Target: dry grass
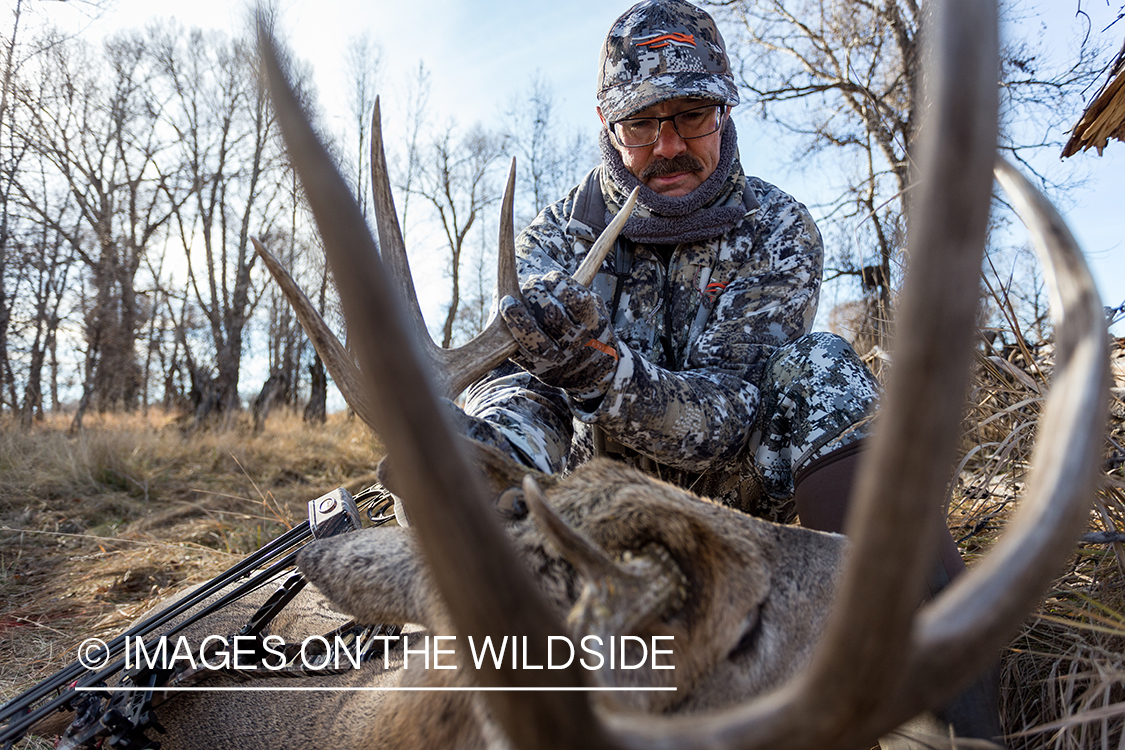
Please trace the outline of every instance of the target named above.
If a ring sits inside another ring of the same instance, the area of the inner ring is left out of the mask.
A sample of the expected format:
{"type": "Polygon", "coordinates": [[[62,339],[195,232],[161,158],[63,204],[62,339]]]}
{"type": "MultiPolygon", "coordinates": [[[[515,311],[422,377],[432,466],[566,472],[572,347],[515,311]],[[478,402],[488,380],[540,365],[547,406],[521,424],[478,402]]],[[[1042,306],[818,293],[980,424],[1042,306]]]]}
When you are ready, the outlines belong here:
{"type": "MultiPolygon", "coordinates": [[[[1125,551],[1122,544],[1100,545],[1080,544],[1038,611],[1028,622],[1003,658],[1001,709],[1012,750],[1125,748],[1125,591],[1125,551]]],[[[1053,360],[1049,345],[1034,352],[1027,346],[1013,350],[1005,357],[980,357],[972,409],[966,420],[965,455],[950,505],[950,525],[969,563],[991,548],[1023,492],[1039,414],[1053,360]]],[[[1113,399],[1102,486],[1090,516],[1090,531],[1125,531],[1125,451],[1125,402],[1113,399]]],[[[1125,387],[1125,340],[1114,341],[1115,387],[1125,387]]]]}
{"type": "MultiPolygon", "coordinates": [[[[272,416],[264,433],[253,435],[247,423],[185,436],[166,416],[110,416],[89,420],[85,434],[68,438],[65,422],[51,422],[27,432],[0,422],[0,621],[0,699],[10,698],[72,660],[71,650],[83,637],[116,635],[155,599],[188,584],[207,579],[305,516],[306,501],[341,484],[355,491],[371,483],[378,446],[361,425],[336,415],[323,428],[309,428],[291,416],[272,416]]],[[[1119,545],[1080,545],[1044,602],[1003,656],[1002,711],[1012,750],[1125,749],[1125,549],[1119,545]]],[[[1051,367],[1050,348],[1012,350],[1002,359],[980,357],[972,409],[966,420],[965,457],[951,498],[950,525],[970,564],[994,544],[1022,492],[1043,393],[1051,367]]],[[[1090,530],[1125,530],[1125,402],[1114,400],[1103,486],[1090,519],[1090,530]]],[[[1125,388],[1125,339],[1115,342],[1116,388],[1125,388]]]]}
{"type": "Polygon", "coordinates": [[[334,415],[324,427],[307,427],[297,417],[274,413],[261,434],[253,435],[248,423],[186,435],[165,415],[104,415],[90,420],[84,433],[69,438],[65,418],[24,431],[12,423],[0,423],[0,700],[6,700],[73,660],[72,650],[82,638],[115,636],[158,598],[191,584],[206,581],[287,528],[306,518],[306,502],[339,485],[357,491],[373,482],[378,444],[361,422],[334,415]]]}

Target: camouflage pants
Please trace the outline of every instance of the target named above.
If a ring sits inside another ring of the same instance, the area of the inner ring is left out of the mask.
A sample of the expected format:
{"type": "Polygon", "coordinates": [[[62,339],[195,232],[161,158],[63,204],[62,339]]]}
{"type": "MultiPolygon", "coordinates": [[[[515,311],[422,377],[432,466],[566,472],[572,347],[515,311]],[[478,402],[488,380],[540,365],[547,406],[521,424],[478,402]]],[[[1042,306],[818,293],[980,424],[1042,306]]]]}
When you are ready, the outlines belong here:
{"type": "Polygon", "coordinates": [[[789,523],[796,516],[792,501],[794,475],[817,458],[857,441],[869,433],[872,414],[878,400],[880,386],[846,341],[830,333],[813,333],[775,351],[768,361],[760,387],[762,398],[757,424],[748,444],[746,465],[740,474],[759,483],[760,491],[755,499],[753,488],[743,488],[739,500],[732,503],[755,515],[789,523]]]}

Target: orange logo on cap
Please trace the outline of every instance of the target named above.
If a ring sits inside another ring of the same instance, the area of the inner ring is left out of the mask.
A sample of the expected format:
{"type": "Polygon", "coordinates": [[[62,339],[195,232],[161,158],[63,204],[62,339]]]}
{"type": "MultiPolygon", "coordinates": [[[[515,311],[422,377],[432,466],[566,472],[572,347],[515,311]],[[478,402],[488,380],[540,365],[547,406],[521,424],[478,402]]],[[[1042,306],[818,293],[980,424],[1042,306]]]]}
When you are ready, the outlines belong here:
{"type": "Polygon", "coordinates": [[[637,46],[644,46],[653,49],[659,49],[670,45],[695,47],[694,35],[680,32],[674,32],[672,33],[660,34],[653,37],[643,39],[636,42],[637,46]]]}

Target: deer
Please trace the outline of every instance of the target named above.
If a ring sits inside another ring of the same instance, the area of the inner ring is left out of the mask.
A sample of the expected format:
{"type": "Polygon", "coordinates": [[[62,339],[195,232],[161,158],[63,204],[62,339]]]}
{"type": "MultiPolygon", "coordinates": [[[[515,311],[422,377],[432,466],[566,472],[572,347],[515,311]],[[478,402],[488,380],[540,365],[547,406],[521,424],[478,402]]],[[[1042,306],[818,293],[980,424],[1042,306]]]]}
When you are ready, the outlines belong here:
{"type": "MultiPolygon", "coordinates": [[[[590,464],[566,479],[520,479],[528,512],[508,519],[504,529],[525,570],[535,570],[537,590],[550,602],[552,611],[568,615],[569,625],[555,632],[556,639],[597,636],[602,644],[626,634],[650,643],[653,636],[666,638],[668,669],[590,670],[610,709],[649,713],[706,711],[728,704],[732,695],[750,697],[785,680],[808,661],[830,605],[847,548],[843,536],[765,523],[619,464],[607,461],[590,464]]],[[[271,626],[271,632],[289,642],[328,631],[346,621],[415,623],[385,655],[343,673],[247,683],[219,675],[200,684],[209,687],[296,685],[330,689],[334,692],[202,692],[176,696],[156,707],[158,720],[168,733],[158,738],[162,748],[484,747],[507,747],[503,733],[475,693],[447,690],[471,687],[475,670],[463,639],[455,643],[461,662],[457,671],[420,667],[416,653],[425,636],[454,633],[452,622],[410,529],[384,525],[307,546],[301,556],[300,569],[319,589],[295,600],[271,626]],[[404,665],[405,646],[416,650],[404,665]],[[400,688],[435,690],[405,693],[400,688]]],[[[184,630],[184,637],[197,642],[208,635],[232,632],[252,614],[259,601],[247,598],[184,630]]],[[[520,653],[524,664],[540,658],[520,653]]],[[[630,664],[645,660],[630,652],[630,664]]]]}
{"type": "MultiPolygon", "coordinates": [[[[170,702],[163,747],[425,747],[822,749],[865,747],[914,716],[949,699],[989,662],[1035,605],[1086,521],[1104,434],[1108,365],[1102,306],[1073,238],[1052,206],[1008,164],[997,159],[997,20],[995,0],[949,0],[935,4],[926,39],[926,112],[915,154],[920,181],[910,204],[910,264],[901,298],[893,366],[876,432],[858,483],[844,537],[758,521],[620,466],[595,461],[566,478],[544,477],[470,450],[450,426],[439,397],[456,391],[506,358],[515,347],[501,325],[492,326],[454,360],[419,336],[419,314],[381,154],[373,155],[378,245],[294,95],[268,30],[260,31],[264,67],[283,135],[309,200],[340,292],[359,366],[323,325],[301,319],[352,407],[382,437],[387,449],[385,480],[409,510],[410,528],[370,529],[314,543],[301,554],[300,568],[334,606],[363,622],[413,622],[464,641],[514,633],[528,638],[532,663],[545,663],[549,639],[579,632],[674,636],[674,670],[591,676],[576,663],[558,670],[529,670],[486,659],[474,670],[365,670],[316,679],[319,686],[445,688],[415,700],[413,694],[369,692],[250,696],[242,705],[221,694],[170,702]],[[971,359],[980,263],[994,175],[1029,227],[1050,277],[1058,362],[1033,459],[1029,489],[1005,536],[988,556],[933,599],[919,606],[957,442],[971,359]],[[615,687],[676,687],[675,692],[594,693],[598,678],[615,687]],[[497,488],[528,512],[500,518],[494,509],[497,488]]],[[[503,253],[511,238],[511,178],[501,220],[501,294],[515,282],[503,253]]],[[[282,287],[293,286],[261,250],[282,287]]],[[[287,294],[302,315],[299,290],[287,294]]]]}

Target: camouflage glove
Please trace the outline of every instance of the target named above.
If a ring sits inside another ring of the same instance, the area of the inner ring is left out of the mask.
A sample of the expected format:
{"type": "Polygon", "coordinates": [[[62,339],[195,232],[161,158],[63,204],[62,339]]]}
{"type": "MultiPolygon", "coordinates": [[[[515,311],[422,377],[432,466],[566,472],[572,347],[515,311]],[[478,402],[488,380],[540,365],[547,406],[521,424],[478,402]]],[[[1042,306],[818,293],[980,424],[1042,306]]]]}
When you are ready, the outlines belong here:
{"type": "Polygon", "coordinates": [[[587,400],[603,396],[611,383],[618,363],[617,342],[603,300],[561,272],[555,271],[543,276],[532,277],[522,285],[523,304],[508,295],[500,301],[500,313],[519,347],[519,353],[511,359],[545,384],[565,389],[574,399],[587,400]]]}

